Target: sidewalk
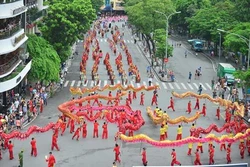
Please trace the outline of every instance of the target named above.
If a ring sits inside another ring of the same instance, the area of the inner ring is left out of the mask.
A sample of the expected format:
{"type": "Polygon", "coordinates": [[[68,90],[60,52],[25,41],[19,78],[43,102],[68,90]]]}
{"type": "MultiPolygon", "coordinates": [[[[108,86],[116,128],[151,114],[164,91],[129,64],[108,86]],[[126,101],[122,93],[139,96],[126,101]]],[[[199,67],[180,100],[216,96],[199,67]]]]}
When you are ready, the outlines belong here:
{"type": "MultiPolygon", "coordinates": [[[[159,72],[161,70],[162,60],[160,59],[158,59],[156,63],[155,61],[153,67],[151,66],[152,62],[151,56],[149,52],[150,51],[145,51],[145,46],[144,46],[142,41],[137,41],[137,43],[136,43],[141,52],[144,56],[148,62],[149,64],[149,65],[155,74],[156,77],[162,82],[172,82],[168,76],[168,78],[164,77],[161,76],[159,72]]],[[[167,71],[170,71],[168,68],[167,71]]]]}

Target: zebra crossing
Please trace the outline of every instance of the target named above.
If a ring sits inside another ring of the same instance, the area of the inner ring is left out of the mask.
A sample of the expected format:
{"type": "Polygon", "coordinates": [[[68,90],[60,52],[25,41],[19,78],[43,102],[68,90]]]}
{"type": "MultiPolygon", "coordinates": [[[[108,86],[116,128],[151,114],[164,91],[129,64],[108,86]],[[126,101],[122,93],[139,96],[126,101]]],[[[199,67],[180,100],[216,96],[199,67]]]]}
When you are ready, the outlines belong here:
{"type": "MultiPolygon", "coordinates": [[[[157,85],[161,88],[159,89],[174,90],[198,90],[200,84],[201,85],[202,85],[203,90],[212,90],[212,89],[209,83],[188,83],[170,82],[166,82],[168,83],[162,82],[155,82],[151,84],[153,85],[157,85]]],[[[73,80],[66,80],[63,85],[63,87],[91,87],[95,86],[95,82],[91,80],[87,80],[87,82],[85,83],[81,81],[73,80]]],[[[148,82],[147,81],[143,81],[140,83],[135,83],[134,81],[130,81],[129,80],[128,85],[132,85],[134,87],[148,86],[148,82]]],[[[106,80],[100,80],[98,84],[99,87],[103,87],[110,83],[110,81],[106,80]]],[[[117,84],[122,83],[121,80],[115,80],[115,82],[113,83],[117,84]]],[[[127,86],[126,84],[125,86],[127,86]]]]}

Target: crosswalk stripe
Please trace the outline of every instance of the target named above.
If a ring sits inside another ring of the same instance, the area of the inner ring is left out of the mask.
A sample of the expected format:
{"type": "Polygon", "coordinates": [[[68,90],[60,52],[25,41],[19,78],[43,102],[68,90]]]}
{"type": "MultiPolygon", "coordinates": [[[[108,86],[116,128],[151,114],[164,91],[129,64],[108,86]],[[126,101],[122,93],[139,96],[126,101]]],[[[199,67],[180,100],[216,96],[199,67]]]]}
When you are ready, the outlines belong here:
{"type": "Polygon", "coordinates": [[[120,84],[122,82],[119,80],[117,80],[117,84],[120,84]]]}
{"type": "Polygon", "coordinates": [[[157,82],[154,84],[160,88],[160,86],[158,82],[157,82]]]}
{"type": "Polygon", "coordinates": [[[192,91],[193,89],[193,88],[189,82],[188,84],[189,87],[192,91]]]}
{"type": "Polygon", "coordinates": [[[102,41],[104,40],[100,39],[101,42],[104,42],[102,41]]]}
{"type": "Polygon", "coordinates": [[[107,80],[104,80],[104,86],[108,85],[107,84],[107,80]]]}
{"type": "Polygon", "coordinates": [[[93,87],[94,85],[94,81],[92,79],[90,86],[93,87]]]}
{"type": "Polygon", "coordinates": [[[185,89],[187,89],[184,83],[181,83],[182,87],[185,89]]]}
{"type": "Polygon", "coordinates": [[[170,83],[168,83],[171,89],[174,89],[173,85],[170,83]]]}
{"type": "Polygon", "coordinates": [[[205,86],[204,88],[204,85],[201,83],[199,83],[202,87],[203,90],[207,90],[205,86]]]}
{"type": "Polygon", "coordinates": [[[205,83],[210,90],[212,90],[211,86],[207,83],[205,83]]]}
{"type": "Polygon", "coordinates": [[[107,42],[106,38],[104,41],[107,42]]]}
{"type": "Polygon", "coordinates": [[[64,87],[68,87],[67,86],[69,82],[68,80],[67,80],[64,85],[64,87]]]}
{"type": "Polygon", "coordinates": [[[129,42],[131,41],[127,40],[128,43],[131,43],[129,42]]]}
{"type": "Polygon", "coordinates": [[[75,83],[75,80],[72,81],[70,86],[73,87],[75,83]]]}
{"type": "Polygon", "coordinates": [[[177,83],[174,83],[177,88],[177,89],[181,89],[177,83]]]}
{"type": "Polygon", "coordinates": [[[86,84],[82,85],[85,87],[87,86],[89,81],[87,79],[86,84]]]}
{"type": "Polygon", "coordinates": [[[133,81],[130,81],[130,85],[134,87],[133,81]]]}
{"type": "Polygon", "coordinates": [[[101,80],[99,80],[98,86],[101,87],[101,80]]]}
{"type": "Polygon", "coordinates": [[[164,89],[167,89],[167,87],[165,83],[162,83],[164,89]]]}
{"type": "Polygon", "coordinates": [[[138,88],[140,87],[140,83],[136,83],[138,88]]]}
{"type": "Polygon", "coordinates": [[[147,85],[146,81],[143,81],[143,84],[146,88],[147,86],[147,85]]]}
{"type": "Polygon", "coordinates": [[[192,84],[196,87],[197,90],[199,88],[197,84],[195,83],[192,84]]]}
{"type": "Polygon", "coordinates": [[[77,83],[77,87],[80,87],[81,85],[81,81],[78,81],[77,83]]]}

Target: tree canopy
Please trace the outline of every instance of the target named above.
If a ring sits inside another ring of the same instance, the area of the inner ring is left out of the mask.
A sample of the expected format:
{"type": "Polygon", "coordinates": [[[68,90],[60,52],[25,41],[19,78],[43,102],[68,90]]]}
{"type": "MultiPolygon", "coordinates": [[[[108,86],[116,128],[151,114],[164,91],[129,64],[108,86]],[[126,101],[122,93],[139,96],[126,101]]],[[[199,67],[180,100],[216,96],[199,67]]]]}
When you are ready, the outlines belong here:
{"type": "Polygon", "coordinates": [[[104,4],[103,0],[91,0],[92,6],[94,10],[95,8],[96,13],[98,13],[99,12],[102,5],[104,5],[104,4]]]}
{"type": "Polygon", "coordinates": [[[70,49],[73,44],[78,38],[82,38],[82,34],[86,32],[89,29],[92,22],[96,16],[90,0],[54,0],[50,5],[48,12],[48,14],[42,21],[39,25],[40,31],[42,32],[42,36],[51,44],[52,44],[55,49],[60,57],[61,61],[65,61],[71,53],[71,49],[70,49]]]}
{"type": "Polygon", "coordinates": [[[229,30],[229,33],[225,34],[225,40],[223,44],[232,51],[237,52],[239,51],[244,54],[247,55],[248,51],[248,47],[250,38],[250,24],[249,22],[247,23],[242,23],[236,24],[234,28],[231,30],[229,30]],[[243,37],[241,37],[237,36],[239,35],[243,37]],[[229,34],[232,33],[234,34],[229,34]],[[234,35],[235,34],[237,35],[234,35]]]}
{"type": "Polygon", "coordinates": [[[27,43],[27,48],[30,55],[32,59],[32,65],[31,69],[29,73],[29,78],[33,80],[38,80],[47,82],[54,81],[58,81],[59,77],[60,67],[60,59],[57,53],[53,47],[53,46],[48,43],[44,38],[36,36],[37,35],[29,35],[29,39],[27,43]]]}

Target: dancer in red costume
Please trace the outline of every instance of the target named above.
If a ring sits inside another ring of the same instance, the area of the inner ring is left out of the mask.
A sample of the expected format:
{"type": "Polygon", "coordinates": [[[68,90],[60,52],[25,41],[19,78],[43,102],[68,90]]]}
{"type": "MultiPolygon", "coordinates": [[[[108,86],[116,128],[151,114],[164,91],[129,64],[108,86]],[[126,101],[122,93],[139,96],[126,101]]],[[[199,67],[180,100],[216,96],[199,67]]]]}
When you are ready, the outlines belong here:
{"type": "Polygon", "coordinates": [[[140,105],[144,105],[144,100],[145,96],[144,98],[145,94],[142,92],[141,91],[140,101],[140,105]]]}
{"type": "Polygon", "coordinates": [[[157,98],[158,97],[157,93],[154,93],[152,98],[151,105],[152,107],[155,103],[155,105],[158,105],[157,98]]]}
{"type": "Polygon", "coordinates": [[[9,141],[8,145],[9,155],[9,159],[12,160],[14,159],[14,155],[13,152],[14,144],[13,146],[12,141],[9,141]]]}
{"type": "Polygon", "coordinates": [[[231,163],[231,145],[228,145],[226,152],[227,153],[226,156],[227,162],[228,164],[231,163]]]}
{"type": "Polygon", "coordinates": [[[137,95],[135,91],[133,91],[133,99],[137,99],[137,95]]]}
{"type": "Polygon", "coordinates": [[[172,97],[170,97],[170,106],[169,104],[168,109],[171,108],[174,112],[175,110],[174,105],[174,101],[172,97]]]}
{"type": "MultiPolygon", "coordinates": [[[[112,104],[112,100],[109,99],[107,103],[107,105],[112,104]]],[[[112,92],[110,90],[108,96],[109,97],[111,98],[112,96],[112,92]]]]}
{"type": "Polygon", "coordinates": [[[54,148],[56,148],[58,152],[59,151],[61,150],[59,149],[57,141],[58,141],[58,135],[54,134],[53,133],[52,140],[51,149],[53,152],[54,148]]]}
{"type": "Polygon", "coordinates": [[[194,136],[196,128],[194,123],[193,123],[190,129],[190,137],[193,136],[194,136]]]}
{"type": "Polygon", "coordinates": [[[212,144],[210,148],[209,146],[209,165],[213,165],[215,163],[214,160],[214,154],[215,150],[213,149],[215,148],[212,144]]]}
{"type": "Polygon", "coordinates": [[[97,137],[95,138],[98,138],[98,132],[99,124],[96,119],[94,123],[93,137],[93,138],[97,137]]]}
{"type": "Polygon", "coordinates": [[[75,132],[73,136],[72,137],[72,141],[76,136],[76,140],[79,140],[81,129],[81,127],[78,127],[75,132]]]}
{"type": "Polygon", "coordinates": [[[205,118],[206,115],[206,107],[205,102],[203,105],[201,115],[202,113],[205,118]]]}
{"type": "Polygon", "coordinates": [[[200,161],[200,157],[199,150],[197,149],[195,154],[195,158],[194,165],[202,165],[200,161]]]}
{"type": "Polygon", "coordinates": [[[181,166],[181,164],[177,159],[175,149],[172,149],[171,158],[172,156],[171,166],[175,166],[173,165],[176,164],[180,166],[181,166]]]}
{"type": "Polygon", "coordinates": [[[130,101],[127,97],[126,100],[126,106],[130,108],[130,101]]]}
{"type": "Polygon", "coordinates": [[[244,142],[241,142],[240,147],[239,145],[241,159],[244,159],[245,150],[246,148],[244,142]]]}
{"type": "Polygon", "coordinates": [[[250,156],[250,137],[248,137],[246,142],[246,146],[248,151],[248,155],[250,156]]]}
{"type": "Polygon", "coordinates": [[[216,116],[219,121],[220,119],[220,107],[218,107],[216,111],[216,116]]]}
{"type": "Polygon", "coordinates": [[[231,118],[232,114],[230,113],[229,109],[226,109],[225,115],[226,119],[225,117],[225,122],[230,123],[231,122],[231,118]]]}
{"type": "Polygon", "coordinates": [[[141,153],[142,157],[142,162],[144,166],[147,166],[148,161],[147,160],[146,152],[146,148],[143,148],[142,155],[141,153]]]}
{"type": "Polygon", "coordinates": [[[128,99],[130,104],[132,104],[132,95],[130,90],[128,93],[128,99]]]}
{"type": "Polygon", "coordinates": [[[186,112],[188,112],[188,114],[190,114],[192,110],[191,107],[191,101],[189,101],[188,104],[186,112]]]}
{"type": "Polygon", "coordinates": [[[71,119],[70,122],[70,133],[73,133],[74,132],[75,126],[74,119],[71,119]]]}
{"type": "MultiPolygon", "coordinates": [[[[197,146],[197,150],[199,150],[202,154],[203,152],[203,143],[202,142],[198,142],[197,146]]],[[[199,137],[200,139],[202,138],[200,137],[199,137]]]]}
{"type": "Polygon", "coordinates": [[[118,144],[115,144],[115,148],[114,146],[113,152],[115,152],[115,160],[113,161],[118,162],[120,163],[121,162],[120,157],[120,148],[118,144]]]}
{"type": "Polygon", "coordinates": [[[62,137],[66,129],[66,123],[67,125],[66,121],[62,120],[64,121],[61,123],[61,135],[62,137]]]}
{"type": "Polygon", "coordinates": [[[134,134],[133,130],[129,129],[129,134],[128,135],[129,137],[133,137],[134,135],[134,134]]]}
{"type": "Polygon", "coordinates": [[[33,137],[30,143],[31,145],[31,156],[32,156],[36,157],[37,155],[37,149],[35,137],[34,139],[33,137]]]}
{"type": "Polygon", "coordinates": [[[106,122],[104,122],[102,127],[103,129],[102,135],[102,139],[107,139],[108,137],[108,127],[106,122]]]}
{"type": "Polygon", "coordinates": [[[82,137],[85,138],[86,138],[87,134],[87,125],[85,121],[84,120],[82,127],[82,137]]]}
{"type": "Polygon", "coordinates": [[[161,125],[160,132],[160,141],[164,141],[165,139],[166,134],[165,136],[165,130],[164,125],[161,125]]]}
{"type": "Polygon", "coordinates": [[[200,107],[199,102],[199,98],[196,98],[196,103],[194,109],[198,109],[199,111],[200,107]]]}
{"type": "Polygon", "coordinates": [[[54,167],[56,162],[56,160],[51,151],[49,154],[49,157],[46,158],[46,162],[48,162],[48,167],[54,167]]]}

